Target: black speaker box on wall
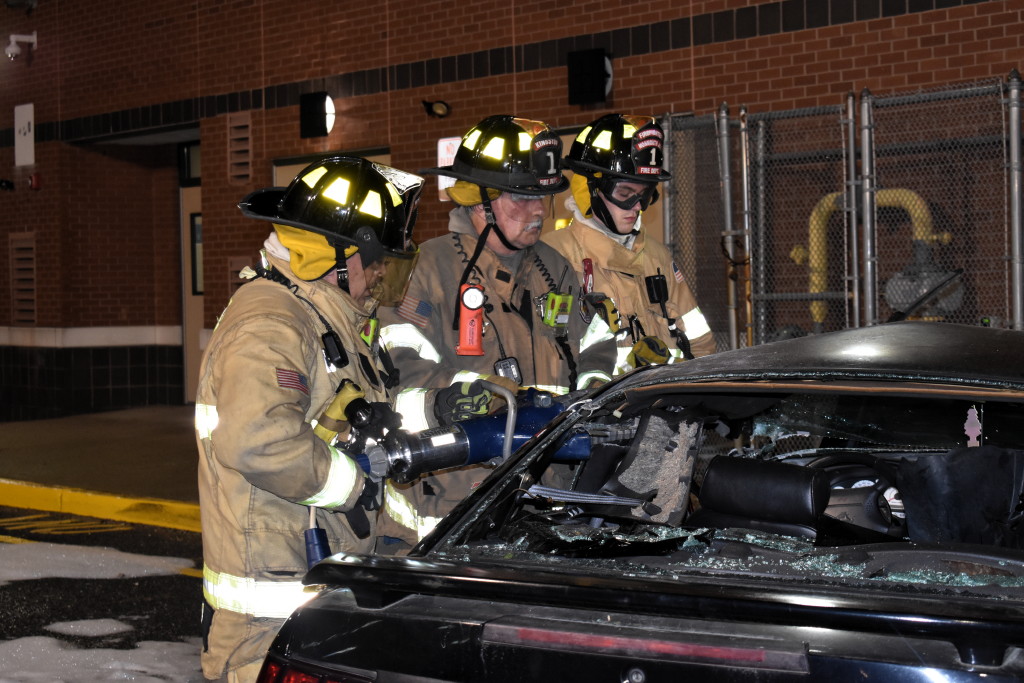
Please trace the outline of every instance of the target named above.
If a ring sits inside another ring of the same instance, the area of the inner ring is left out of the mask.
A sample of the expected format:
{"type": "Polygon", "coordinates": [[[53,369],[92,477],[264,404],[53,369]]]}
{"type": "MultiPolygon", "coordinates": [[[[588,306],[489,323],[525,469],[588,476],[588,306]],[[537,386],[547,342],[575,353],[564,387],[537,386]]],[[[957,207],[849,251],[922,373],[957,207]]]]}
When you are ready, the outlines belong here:
{"type": "Polygon", "coordinates": [[[568,104],[577,105],[603,103],[607,100],[608,87],[611,77],[609,62],[607,54],[603,48],[596,48],[571,52],[567,54],[568,88],[568,104]]]}

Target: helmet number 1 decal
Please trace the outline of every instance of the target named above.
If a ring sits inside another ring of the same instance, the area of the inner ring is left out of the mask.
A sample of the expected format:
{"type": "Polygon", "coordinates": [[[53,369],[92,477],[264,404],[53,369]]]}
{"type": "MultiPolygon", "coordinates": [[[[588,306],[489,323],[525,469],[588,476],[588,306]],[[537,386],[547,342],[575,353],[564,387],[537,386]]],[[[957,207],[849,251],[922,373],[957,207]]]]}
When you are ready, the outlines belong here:
{"type": "Polygon", "coordinates": [[[549,132],[545,132],[538,135],[533,139],[531,157],[532,172],[537,176],[538,184],[542,187],[558,184],[562,179],[559,167],[559,162],[561,154],[561,140],[549,132]]]}
{"type": "Polygon", "coordinates": [[[548,169],[547,174],[552,175],[556,173],[557,169],[556,156],[552,151],[549,150],[544,153],[548,160],[548,169]]]}
{"type": "Polygon", "coordinates": [[[659,175],[662,164],[662,143],[663,135],[660,129],[656,125],[643,126],[633,137],[633,147],[631,155],[637,173],[641,175],[659,175]],[[649,160],[643,158],[642,152],[650,152],[649,160]]]}

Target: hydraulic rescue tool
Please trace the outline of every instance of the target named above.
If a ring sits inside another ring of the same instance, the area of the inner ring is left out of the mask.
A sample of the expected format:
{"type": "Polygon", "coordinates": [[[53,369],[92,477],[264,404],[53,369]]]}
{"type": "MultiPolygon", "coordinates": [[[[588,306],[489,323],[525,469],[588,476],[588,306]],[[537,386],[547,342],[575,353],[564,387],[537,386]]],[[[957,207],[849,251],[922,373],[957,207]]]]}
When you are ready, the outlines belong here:
{"type": "MultiPolygon", "coordinates": [[[[565,409],[562,398],[530,388],[515,395],[506,388],[486,380],[480,380],[487,390],[505,397],[507,411],[414,433],[401,429],[401,416],[386,404],[366,401],[361,387],[345,379],[337,396],[313,427],[318,436],[352,456],[368,476],[367,488],[375,497],[380,480],[389,479],[399,483],[407,483],[426,473],[476,464],[495,466],[508,457],[514,449],[528,440],[565,409]]],[[[316,524],[315,508],[311,507],[309,528],[305,532],[306,553],[309,568],[331,553],[325,532],[316,524]]],[[[555,455],[561,461],[581,461],[590,457],[591,435],[582,431],[568,439],[555,455]]],[[[351,521],[355,529],[359,521],[358,516],[351,521]]]]}
{"type": "MultiPolygon", "coordinates": [[[[506,388],[486,380],[480,380],[487,390],[505,397],[506,411],[413,433],[399,428],[401,417],[385,404],[367,402],[357,387],[343,388],[344,397],[334,409],[341,408],[345,422],[321,420],[317,431],[339,436],[338,447],[352,456],[372,480],[391,479],[399,483],[406,483],[427,472],[478,464],[497,465],[565,409],[562,398],[532,388],[521,391],[517,396],[506,388]]],[[[582,460],[589,456],[590,437],[585,433],[574,436],[559,450],[559,460],[582,460]]]]}
{"type": "MultiPolygon", "coordinates": [[[[566,408],[555,396],[530,388],[515,397],[506,389],[483,379],[483,383],[489,390],[506,396],[507,412],[457,422],[447,426],[411,433],[401,429],[390,430],[383,438],[368,446],[358,460],[372,478],[389,478],[399,483],[406,483],[427,472],[478,464],[497,465],[566,408]]],[[[585,433],[574,435],[560,450],[558,456],[562,460],[584,460],[590,455],[590,437],[585,433]]]]}

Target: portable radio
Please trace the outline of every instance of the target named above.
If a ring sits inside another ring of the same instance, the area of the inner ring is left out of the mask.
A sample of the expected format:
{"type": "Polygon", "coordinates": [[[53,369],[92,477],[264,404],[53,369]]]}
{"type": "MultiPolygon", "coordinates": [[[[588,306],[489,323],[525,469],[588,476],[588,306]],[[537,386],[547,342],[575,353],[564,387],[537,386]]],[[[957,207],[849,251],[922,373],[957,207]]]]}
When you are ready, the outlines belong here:
{"type": "Polygon", "coordinates": [[[554,328],[563,328],[567,325],[573,302],[573,295],[554,292],[549,292],[545,298],[543,308],[543,323],[554,328]]]}

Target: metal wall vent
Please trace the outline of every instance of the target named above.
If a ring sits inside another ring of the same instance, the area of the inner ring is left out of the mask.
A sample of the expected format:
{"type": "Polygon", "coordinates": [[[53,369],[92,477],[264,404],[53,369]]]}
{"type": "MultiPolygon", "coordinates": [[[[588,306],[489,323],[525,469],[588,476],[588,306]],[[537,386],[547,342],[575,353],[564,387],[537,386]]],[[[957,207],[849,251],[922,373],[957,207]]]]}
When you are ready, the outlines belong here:
{"type": "Polygon", "coordinates": [[[35,232],[9,234],[9,244],[12,302],[12,324],[29,326],[37,324],[36,240],[35,232]]]}

